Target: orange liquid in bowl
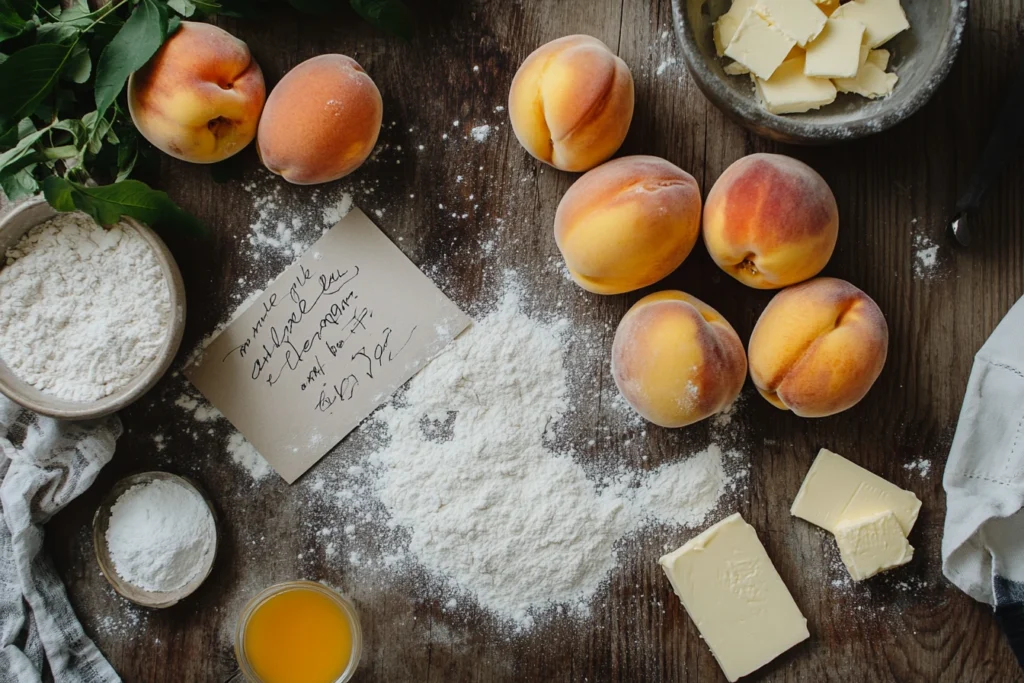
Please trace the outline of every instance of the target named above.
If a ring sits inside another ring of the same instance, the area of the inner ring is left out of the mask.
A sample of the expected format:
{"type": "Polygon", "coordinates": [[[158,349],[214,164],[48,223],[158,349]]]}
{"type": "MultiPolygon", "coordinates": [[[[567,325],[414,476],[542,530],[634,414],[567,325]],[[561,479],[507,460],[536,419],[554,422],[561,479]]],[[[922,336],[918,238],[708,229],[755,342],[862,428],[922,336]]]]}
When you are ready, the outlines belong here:
{"type": "Polygon", "coordinates": [[[337,602],[328,595],[317,590],[296,587],[271,596],[255,608],[245,625],[243,637],[245,658],[261,683],[335,683],[347,669],[353,653],[353,628],[349,616],[337,602]]]}

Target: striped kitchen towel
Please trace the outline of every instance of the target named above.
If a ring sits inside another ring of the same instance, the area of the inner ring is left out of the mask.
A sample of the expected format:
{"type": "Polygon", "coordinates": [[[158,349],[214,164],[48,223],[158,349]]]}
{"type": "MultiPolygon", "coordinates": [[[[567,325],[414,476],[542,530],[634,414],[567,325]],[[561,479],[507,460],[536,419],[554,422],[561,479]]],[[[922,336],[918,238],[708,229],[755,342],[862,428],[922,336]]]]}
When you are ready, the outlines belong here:
{"type": "Polygon", "coordinates": [[[102,467],[110,460],[122,428],[117,416],[95,421],[69,423],[37,415],[0,396],[0,683],[120,683],[118,676],[82,628],[72,608],[60,578],[43,549],[43,524],[91,485],[102,467]]]}
{"type": "Polygon", "coordinates": [[[947,496],[947,511],[942,544],[943,570],[946,577],[973,598],[992,605],[1018,660],[1024,669],[1024,302],[1023,298],[1012,308],[976,356],[943,480],[947,496]]]}

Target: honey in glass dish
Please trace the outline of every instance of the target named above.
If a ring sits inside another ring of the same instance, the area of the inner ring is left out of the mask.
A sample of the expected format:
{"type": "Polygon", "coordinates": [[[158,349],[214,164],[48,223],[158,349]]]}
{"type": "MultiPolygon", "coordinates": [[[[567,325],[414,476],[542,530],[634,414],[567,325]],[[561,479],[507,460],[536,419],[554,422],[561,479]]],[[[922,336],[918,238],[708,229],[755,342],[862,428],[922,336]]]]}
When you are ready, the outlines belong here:
{"type": "Polygon", "coordinates": [[[240,667],[252,683],[343,683],[351,678],[357,666],[361,650],[361,632],[357,615],[350,601],[322,584],[304,581],[295,581],[272,586],[253,598],[242,612],[236,631],[236,654],[240,667]]]}

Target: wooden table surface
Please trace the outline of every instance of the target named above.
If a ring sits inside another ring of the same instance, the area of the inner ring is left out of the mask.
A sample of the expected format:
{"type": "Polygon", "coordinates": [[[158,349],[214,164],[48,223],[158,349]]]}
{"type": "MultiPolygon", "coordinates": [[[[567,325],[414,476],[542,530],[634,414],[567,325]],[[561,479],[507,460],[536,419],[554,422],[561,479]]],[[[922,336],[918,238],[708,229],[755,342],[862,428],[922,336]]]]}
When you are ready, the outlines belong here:
{"type": "MultiPolygon", "coordinates": [[[[834,190],[842,219],[838,247],[824,274],[849,279],[877,300],[891,327],[890,356],[880,379],[860,406],[830,419],[803,420],[770,407],[747,384],[730,433],[750,459],[750,478],[715,515],[738,510],[752,523],[809,621],[812,638],[750,678],[775,681],[1012,681],[1021,676],[988,607],[975,603],[942,578],[940,548],[945,500],[940,480],[975,351],[1024,289],[1024,163],[1012,164],[977,217],[977,244],[957,251],[944,241],[945,222],[974,165],[1024,46],[1024,6],[1016,0],[980,0],[971,4],[969,31],[954,70],[931,103],[907,123],[864,141],[829,148],[789,148],[755,137],[729,121],[700,95],[680,61],[668,0],[475,1],[424,4],[414,40],[407,45],[374,31],[348,14],[317,20],[287,13],[265,22],[220,22],[250,45],[271,84],[296,63],[323,52],[354,55],[376,81],[386,104],[380,151],[365,167],[329,189],[348,188],[388,234],[460,304],[473,312],[493,297],[504,270],[516,269],[543,309],[559,310],[576,322],[601,324],[594,343],[609,349],[614,325],[642,292],[604,298],[583,293],[562,277],[551,228],[557,202],[576,177],[535,163],[516,142],[502,110],[514,70],[532,49],[563,34],[590,33],[606,42],[628,62],[636,83],[636,114],[621,154],[661,155],[695,175],[704,193],[731,162],[756,150],[792,154],[818,169],[834,190]],[[788,514],[789,504],[819,446],[838,451],[919,495],[925,505],[910,540],[917,550],[911,566],[855,587],[846,581],[831,538],[788,514]],[[938,266],[929,273],[914,273],[921,239],[938,243],[938,266]],[[466,137],[473,125],[500,124],[483,143],[466,137]],[[931,463],[928,473],[905,466],[922,458],[931,463]]],[[[367,640],[357,681],[716,681],[725,679],[654,561],[664,546],[681,543],[696,531],[659,527],[624,542],[622,560],[594,599],[590,619],[555,618],[525,634],[508,635],[475,606],[449,612],[429,583],[414,577],[374,576],[349,555],[374,539],[337,537],[338,551],[329,557],[318,530],[350,523],[340,512],[332,518],[311,492],[315,478],[345,466],[347,441],[291,488],[274,476],[257,483],[227,457],[225,422],[200,423],[175,404],[186,383],[174,375],[121,416],[127,431],[95,485],[48,526],[47,543],[85,627],[126,681],[213,682],[239,678],[230,640],[237,613],[247,598],[270,583],[297,578],[324,580],[353,595],[361,612],[367,640]],[[222,550],[211,579],[191,599],[163,612],[142,611],[114,595],[99,572],[89,538],[93,511],[116,479],[151,468],[195,477],[217,502],[222,522],[222,550]]],[[[158,184],[215,229],[210,242],[169,239],[186,278],[190,319],[180,359],[238,304],[239,278],[271,277],[288,259],[255,265],[244,256],[256,195],[281,185],[281,203],[314,205],[313,188],[288,188],[261,173],[251,148],[244,154],[245,182],[214,183],[208,168],[162,159],[158,184]]],[[[707,424],[674,431],[653,428],[626,445],[639,432],[598,405],[578,406],[583,425],[609,425],[612,441],[591,447],[584,432],[570,437],[580,459],[618,461],[637,468],[675,461],[711,439],[707,424]]],[[[745,288],[719,272],[700,245],[678,272],[657,286],[682,288],[718,308],[745,339],[771,294],[745,288]]],[[[604,356],[592,369],[603,391],[611,391],[604,356]]]]}

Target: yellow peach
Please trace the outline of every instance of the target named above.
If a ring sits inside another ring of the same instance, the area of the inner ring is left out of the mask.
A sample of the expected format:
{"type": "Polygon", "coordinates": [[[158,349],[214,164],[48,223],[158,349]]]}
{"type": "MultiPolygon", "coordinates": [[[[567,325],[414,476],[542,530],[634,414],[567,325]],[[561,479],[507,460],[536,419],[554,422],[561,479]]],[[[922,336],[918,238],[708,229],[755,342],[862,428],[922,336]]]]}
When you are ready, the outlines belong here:
{"type": "Polygon", "coordinates": [[[731,325],[715,310],[694,297],[679,291],[668,290],[649,295],[639,300],[626,314],[617,328],[612,349],[612,375],[620,392],[630,405],[647,420],[663,427],[683,427],[723,411],[736,399],[744,383],[747,365],[742,343],[731,325]]]}
{"type": "Polygon", "coordinates": [[[262,73],[245,43],[212,24],[184,21],[143,68],[131,75],[128,84],[128,106],[133,121],[142,135],[160,150],[179,159],[196,163],[215,163],[236,154],[253,140],[265,99],[265,86],[262,73]]]}
{"type": "Polygon", "coordinates": [[[608,162],[586,173],[564,195],[556,211],[554,232],[557,245],[574,280],[583,288],[599,294],[615,294],[634,290],[655,283],[675,270],[691,252],[699,233],[701,208],[700,190],[692,176],[664,159],[650,156],[629,156],[608,162]]]}
{"type": "Polygon", "coordinates": [[[598,39],[584,35],[571,35],[545,44],[529,55],[515,74],[509,94],[509,114],[513,129],[520,143],[534,157],[559,169],[569,171],[587,171],[612,156],[625,139],[633,115],[634,97],[633,80],[627,65],[598,39]]]}
{"type": "Polygon", "coordinates": [[[821,417],[831,415],[852,407],[864,397],[880,374],[887,355],[888,328],[881,310],[869,296],[848,282],[833,278],[819,278],[784,289],[772,299],[758,320],[750,338],[748,350],[751,377],[759,392],[775,406],[803,417],[821,417]]]}
{"type": "Polygon", "coordinates": [[[772,154],[753,154],[735,161],[715,183],[707,198],[703,221],[704,241],[713,260],[727,273],[748,286],[760,289],[775,289],[800,282],[818,274],[828,262],[834,250],[838,233],[838,211],[834,196],[824,179],[806,164],[790,157],[772,154]]]}
{"type": "Polygon", "coordinates": [[[266,168],[294,184],[314,184],[336,180],[356,170],[372,152],[380,131],[383,113],[381,94],[373,81],[355,60],[341,54],[325,54],[307,60],[289,71],[274,88],[268,98],[258,129],[257,150],[266,168]]]}

